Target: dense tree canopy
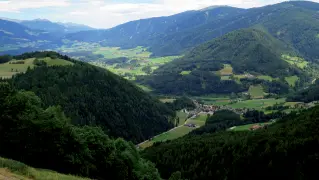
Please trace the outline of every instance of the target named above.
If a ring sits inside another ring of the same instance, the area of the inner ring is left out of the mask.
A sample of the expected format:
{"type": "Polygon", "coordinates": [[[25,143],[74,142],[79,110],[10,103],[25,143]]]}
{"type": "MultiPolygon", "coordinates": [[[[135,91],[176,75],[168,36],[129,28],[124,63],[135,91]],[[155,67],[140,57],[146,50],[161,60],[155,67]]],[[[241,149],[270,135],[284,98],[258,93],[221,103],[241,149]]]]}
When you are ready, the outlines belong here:
{"type": "MultiPolygon", "coordinates": [[[[147,94],[145,92],[126,80],[117,76],[106,70],[89,65],[89,64],[72,61],[76,63],[71,66],[60,66],[48,67],[44,66],[38,67],[32,70],[30,69],[24,74],[17,75],[12,80],[12,84],[18,89],[22,89],[32,91],[41,98],[44,106],[47,107],[58,104],[62,107],[67,116],[71,118],[72,123],[80,125],[99,125],[113,137],[121,137],[134,142],[140,142],[162,132],[167,130],[173,126],[170,122],[174,120],[175,116],[175,112],[171,110],[164,104],[147,94]]],[[[37,52],[20,55],[22,59],[26,58],[44,56],[57,56],[69,61],[68,57],[49,52],[38,53],[37,52]]]]}
{"type": "Polygon", "coordinates": [[[153,164],[148,161],[141,159],[134,145],[121,139],[114,140],[109,138],[100,128],[87,126],[81,127],[76,127],[70,124],[70,120],[65,116],[60,106],[51,106],[45,109],[41,108],[42,100],[32,92],[13,90],[7,83],[0,83],[0,156],[17,160],[39,168],[43,168],[55,170],[64,173],[69,173],[93,178],[104,179],[108,179],[111,177],[115,179],[149,180],[160,179],[159,175],[153,164]]]}
{"type": "Polygon", "coordinates": [[[319,84],[315,84],[305,89],[300,90],[292,94],[287,97],[287,101],[296,102],[303,102],[308,103],[314,101],[318,101],[319,99],[319,84]]]}
{"type": "Polygon", "coordinates": [[[279,94],[287,93],[290,87],[284,79],[285,76],[300,75],[304,74],[301,70],[291,65],[280,57],[283,52],[290,53],[294,52],[281,42],[277,40],[268,33],[258,29],[249,28],[251,29],[244,29],[232,32],[221,37],[206,43],[194,49],[181,58],[173,61],[164,65],[155,71],[151,77],[138,77],[137,81],[147,84],[155,89],[156,92],[167,94],[181,94],[185,93],[193,95],[197,95],[215,93],[225,94],[234,92],[235,93],[247,91],[250,85],[262,84],[267,92],[279,94]],[[254,74],[255,76],[262,75],[267,75],[278,79],[273,81],[259,80],[253,80],[242,78],[239,81],[235,79],[235,75],[242,75],[247,73],[254,74]],[[232,67],[234,72],[229,72],[230,79],[221,79],[219,70],[224,69],[224,63],[232,67]]]}
{"type": "Polygon", "coordinates": [[[214,134],[198,135],[191,135],[169,142],[158,144],[145,150],[143,157],[147,158],[155,163],[163,178],[169,178],[173,172],[181,171],[182,179],[270,179],[275,179],[282,177],[289,179],[318,179],[319,175],[315,167],[319,165],[318,155],[319,142],[318,144],[319,133],[318,135],[319,108],[317,107],[297,115],[298,114],[294,113],[286,117],[268,128],[251,132],[250,131],[238,132],[222,132],[214,134]]]}

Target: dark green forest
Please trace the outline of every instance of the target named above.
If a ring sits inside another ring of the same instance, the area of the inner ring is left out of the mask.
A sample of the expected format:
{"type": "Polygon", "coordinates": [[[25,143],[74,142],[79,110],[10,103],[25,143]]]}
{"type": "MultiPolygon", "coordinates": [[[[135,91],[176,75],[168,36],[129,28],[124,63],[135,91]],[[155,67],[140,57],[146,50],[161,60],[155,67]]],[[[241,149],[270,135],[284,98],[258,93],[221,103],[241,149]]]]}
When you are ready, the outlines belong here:
{"type": "Polygon", "coordinates": [[[268,107],[270,108],[274,108],[278,110],[278,112],[274,112],[269,114],[265,114],[263,111],[253,110],[249,110],[243,114],[241,119],[240,115],[232,111],[228,110],[221,110],[214,113],[214,115],[209,115],[207,118],[205,126],[203,126],[195,130],[190,133],[192,135],[200,135],[208,133],[214,133],[224,131],[232,127],[237,126],[252,124],[259,123],[269,122],[272,120],[279,119],[284,117],[288,115],[277,107],[276,106],[274,107],[268,107]]]}
{"type": "MultiPolygon", "coordinates": [[[[10,82],[16,89],[31,91],[42,99],[42,105],[45,107],[56,105],[60,105],[73,124],[84,126],[85,125],[101,126],[106,133],[113,137],[122,137],[135,143],[145,140],[169,129],[174,125],[170,123],[175,117],[175,112],[128,81],[104,69],[72,60],[75,64],[71,66],[57,66],[51,67],[43,66],[28,70],[25,74],[20,74],[14,77],[10,82]]],[[[45,52],[27,53],[16,57],[23,59],[33,57],[46,56],[62,58],[66,60],[71,60],[66,56],[62,56],[53,52],[45,52]]]]}
{"type": "Polygon", "coordinates": [[[112,139],[104,133],[101,128],[88,126],[78,127],[71,124],[71,120],[66,116],[60,106],[51,106],[44,109],[41,99],[32,92],[15,90],[7,83],[0,82],[0,156],[20,161],[38,168],[49,169],[57,171],[62,173],[71,174],[98,179],[108,179],[111,177],[115,179],[147,180],[161,179],[154,165],[148,161],[141,159],[139,153],[133,144],[127,142],[122,139],[112,139]]]}
{"type": "Polygon", "coordinates": [[[319,100],[319,80],[316,80],[314,84],[308,87],[309,88],[302,89],[292,94],[287,97],[287,101],[294,102],[303,102],[307,103],[319,100]]]}
{"type": "Polygon", "coordinates": [[[173,141],[162,143],[158,143],[154,146],[147,149],[143,152],[143,156],[155,163],[163,178],[169,178],[172,173],[181,175],[181,179],[248,179],[276,179],[280,178],[287,179],[318,179],[319,175],[316,168],[319,164],[319,155],[318,151],[319,147],[319,136],[318,132],[319,128],[318,124],[319,120],[319,107],[317,107],[298,114],[292,113],[268,128],[254,131],[232,132],[222,132],[213,134],[195,135],[186,136],[173,141]]]}
{"type": "Polygon", "coordinates": [[[247,91],[250,85],[258,83],[263,85],[266,90],[271,93],[279,93],[277,94],[287,93],[289,89],[289,85],[285,82],[284,77],[293,75],[304,76],[304,73],[298,68],[293,66],[281,59],[281,53],[286,52],[294,52],[283,44],[283,43],[277,40],[269,34],[263,31],[256,29],[244,29],[235,31],[200,46],[191,51],[181,58],[173,61],[164,65],[155,71],[151,77],[138,77],[136,81],[144,83],[154,88],[156,92],[167,94],[180,94],[187,93],[193,95],[198,95],[214,93],[222,94],[235,92],[235,93],[247,91]],[[272,82],[260,80],[251,81],[244,78],[240,80],[239,84],[235,79],[223,80],[215,72],[224,68],[224,64],[230,64],[233,68],[234,74],[240,74],[249,73],[257,75],[268,75],[279,79],[272,82]],[[280,92],[272,87],[278,87],[283,90],[280,92]],[[190,71],[190,74],[182,74],[183,71],[190,71]]]}

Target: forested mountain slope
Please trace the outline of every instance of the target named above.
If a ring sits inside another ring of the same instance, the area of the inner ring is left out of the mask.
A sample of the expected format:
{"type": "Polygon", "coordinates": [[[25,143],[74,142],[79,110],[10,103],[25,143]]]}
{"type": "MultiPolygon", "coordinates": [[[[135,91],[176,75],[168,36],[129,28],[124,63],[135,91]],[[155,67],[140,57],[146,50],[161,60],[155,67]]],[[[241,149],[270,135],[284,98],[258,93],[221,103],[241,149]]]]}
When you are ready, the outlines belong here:
{"type": "Polygon", "coordinates": [[[241,132],[224,132],[213,134],[199,135],[191,135],[169,142],[158,144],[144,151],[143,156],[155,163],[163,178],[169,178],[172,173],[177,176],[181,175],[180,179],[190,179],[194,180],[201,179],[276,179],[279,177],[290,179],[318,179],[319,175],[315,167],[319,165],[318,155],[319,142],[318,144],[319,132],[319,128],[318,124],[319,120],[319,106],[298,114],[294,113],[279,121],[274,125],[262,130],[241,132]]]}
{"type": "Polygon", "coordinates": [[[296,102],[302,102],[309,103],[315,101],[319,101],[319,80],[316,80],[313,84],[306,88],[300,90],[292,94],[287,97],[287,101],[296,102]]]}
{"type": "Polygon", "coordinates": [[[319,50],[317,49],[319,42],[319,38],[317,38],[319,21],[319,4],[305,1],[299,2],[290,1],[278,4],[257,8],[252,8],[246,10],[228,7],[220,7],[198,11],[191,11],[167,17],[163,17],[134,21],[118,26],[109,30],[80,32],[65,37],[68,39],[81,41],[96,42],[103,41],[103,45],[126,47],[135,47],[139,45],[149,47],[155,56],[174,55],[183,53],[187,50],[212,39],[218,37],[235,30],[256,26],[262,27],[272,35],[298,51],[300,53],[310,59],[317,59],[319,50]]]}
{"type": "Polygon", "coordinates": [[[39,30],[32,30],[18,23],[0,19],[0,40],[1,46],[10,44],[25,43],[36,41],[42,41],[50,39],[53,39],[50,35],[43,31],[39,30]]]}
{"type": "MultiPolygon", "coordinates": [[[[70,124],[70,120],[66,117],[60,106],[51,106],[47,108],[43,108],[41,99],[32,92],[20,91],[15,90],[7,83],[0,83],[0,156],[16,160],[38,168],[52,170],[67,174],[77,175],[94,179],[108,179],[111,177],[115,179],[136,180],[160,180],[158,172],[152,163],[141,158],[134,144],[126,142],[122,139],[112,139],[103,132],[101,128],[88,126],[78,127],[70,124]]],[[[12,161],[4,160],[0,157],[0,168],[7,168],[11,170],[17,171],[33,179],[77,179],[70,177],[62,176],[57,174],[51,175],[49,171],[39,170],[39,172],[32,170],[24,164],[12,161]]]]}
{"type": "Polygon", "coordinates": [[[48,20],[44,19],[36,19],[34,20],[30,20],[22,21],[19,23],[31,29],[38,30],[40,30],[48,32],[53,33],[57,36],[62,36],[67,33],[73,33],[81,31],[95,30],[93,28],[83,25],[74,24],[66,23],[58,23],[52,22],[48,20]]]}
{"type": "Polygon", "coordinates": [[[254,26],[260,26],[264,28],[277,38],[282,40],[290,46],[295,48],[301,53],[309,58],[318,58],[317,52],[318,42],[319,41],[317,37],[319,24],[318,16],[319,4],[317,3],[304,1],[302,2],[297,2],[292,1],[258,8],[252,8],[247,10],[243,13],[233,16],[227,16],[223,18],[183,31],[171,34],[166,34],[164,33],[160,35],[149,45],[154,55],[171,54],[183,52],[188,49],[212,39],[223,35],[229,32],[243,28],[246,28],[254,26]]]}
{"type": "Polygon", "coordinates": [[[216,93],[221,93],[240,92],[249,88],[246,82],[235,81],[236,75],[248,73],[258,75],[267,75],[278,79],[294,75],[301,75],[302,71],[282,59],[281,53],[295,53],[292,49],[287,47],[281,42],[262,30],[250,28],[236,31],[230,33],[199,46],[188,53],[183,57],[166,64],[155,71],[151,77],[141,77],[141,81],[149,85],[161,93],[170,93],[174,94],[189,93],[203,94],[216,93]],[[232,65],[233,71],[228,75],[232,77],[228,80],[222,80],[218,72],[224,68],[224,64],[232,65]]]}
{"type": "Polygon", "coordinates": [[[75,33],[66,36],[65,38],[71,40],[83,41],[90,42],[102,42],[103,45],[112,46],[120,46],[126,48],[130,47],[130,48],[142,45],[143,46],[148,46],[154,41],[161,40],[156,37],[161,34],[169,34],[179,32],[184,30],[191,29],[200,25],[206,24],[212,21],[239,14],[246,10],[242,9],[224,6],[219,7],[211,8],[198,11],[189,11],[171,16],[145,19],[129,22],[107,30],[102,30],[90,31],[75,33]]]}
{"type": "Polygon", "coordinates": [[[74,124],[83,125],[100,125],[104,130],[108,131],[108,134],[115,137],[122,137],[135,143],[140,142],[169,129],[173,125],[169,122],[175,118],[175,113],[164,104],[155,99],[128,81],[104,69],[87,64],[72,60],[68,57],[59,55],[52,52],[44,52],[40,53],[28,53],[17,57],[21,59],[43,56],[52,56],[52,54],[66,60],[74,62],[73,66],[58,66],[50,67],[44,66],[33,69],[29,69],[25,74],[20,74],[14,77],[11,81],[15,88],[35,92],[42,100],[43,105],[47,107],[55,105],[60,105],[68,117],[70,117],[74,124]]]}

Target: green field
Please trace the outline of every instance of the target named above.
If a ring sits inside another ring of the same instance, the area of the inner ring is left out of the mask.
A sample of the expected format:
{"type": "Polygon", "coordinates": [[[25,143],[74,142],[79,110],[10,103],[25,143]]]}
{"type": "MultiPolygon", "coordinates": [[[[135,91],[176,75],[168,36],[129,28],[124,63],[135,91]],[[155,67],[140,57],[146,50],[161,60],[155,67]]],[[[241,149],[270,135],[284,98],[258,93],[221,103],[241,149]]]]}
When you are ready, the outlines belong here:
{"type": "Polygon", "coordinates": [[[28,166],[22,163],[15,161],[3,158],[0,157],[0,179],[9,180],[38,180],[84,180],[84,178],[68,175],[59,174],[59,173],[53,171],[40,169],[36,169],[28,166]]]}
{"type": "MultiPolygon", "coordinates": [[[[13,60],[9,62],[2,64],[0,64],[0,77],[5,78],[10,78],[14,75],[18,73],[23,73],[29,68],[27,67],[34,68],[35,64],[34,66],[33,61],[36,59],[34,58],[29,58],[31,59],[21,60],[13,60]],[[11,64],[14,62],[22,62],[23,60],[24,64],[11,64]]],[[[38,59],[46,62],[48,66],[55,66],[68,65],[72,65],[73,63],[62,59],[58,59],[45,58],[43,59],[38,59]]]]}
{"type": "Polygon", "coordinates": [[[299,77],[297,76],[289,76],[291,77],[286,77],[285,79],[287,82],[291,87],[295,87],[296,83],[299,79],[299,77]]]}
{"type": "MultiPolygon", "coordinates": [[[[153,71],[157,69],[158,67],[175,59],[180,57],[179,56],[175,56],[159,57],[155,58],[151,57],[151,53],[147,51],[147,49],[142,47],[138,47],[131,49],[121,49],[118,47],[99,47],[92,51],[95,54],[103,55],[103,58],[97,59],[91,62],[90,63],[96,66],[102,67],[107,69],[119,75],[131,80],[134,80],[135,76],[140,75],[146,75],[153,72],[147,72],[143,71],[143,68],[148,67],[153,71]],[[124,63],[116,63],[111,65],[106,62],[104,58],[109,59],[119,58],[120,57],[125,57],[129,59],[129,61],[124,63]]],[[[186,71],[182,73],[184,74],[191,73],[186,71]]]]}
{"type": "Polygon", "coordinates": [[[252,98],[255,98],[253,99],[257,98],[260,99],[258,98],[262,98],[264,97],[264,93],[263,88],[261,85],[257,85],[255,86],[250,86],[249,91],[248,91],[252,98]]]}
{"type": "Polygon", "coordinates": [[[177,111],[176,114],[179,119],[179,123],[178,126],[183,125],[185,122],[187,118],[188,114],[183,112],[184,111],[177,111]]]}
{"type": "Polygon", "coordinates": [[[199,96],[197,97],[192,97],[195,99],[201,101],[206,105],[212,105],[221,106],[226,105],[230,103],[230,98],[226,96],[224,97],[207,96],[199,96]]]}
{"type": "Polygon", "coordinates": [[[221,76],[221,80],[230,80],[230,76],[221,76]]]}
{"type": "Polygon", "coordinates": [[[73,63],[72,62],[61,59],[52,59],[48,57],[47,58],[43,58],[38,60],[42,60],[46,62],[48,66],[61,66],[71,65],[75,64],[73,63]]]}
{"type": "Polygon", "coordinates": [[[268,81],[273,81],[273,78],[270,76],[265,75],[261,75],[256,77],[258,78],[256,79],[260,79],[268,81]]]}
{"type": "Polygon", "coordinates": [[[5,78],[10,78],[14,75],[18,73],[24,72],[26,71],[28,67],[33,68],[34,66],[33,64],[34,58],[30,59],[27,59],[23,61],[26,63],[22,64],[11,64],[9,63],[16,61],[14,60],[13,60],[9,62],[2,64],[0,64],[0,77],[5,78]]]}
{"type": "Polygon", "coordinates": [[[147,51],[147,49],[140,46],[137,47],[132,49],[121,49],[118,47],[101,47],[96,49],[93,53],[96,54],[100,54],[104,56],[105,58],[109,59],[121,57],[134,58],[142,58],[142,59],[150,57],[151,53],[147,51]]]}
{"type": "Polygon", "coordinates": [[[250,124],[241,126],[237,126],[233,128],[231,128],[228,130],[235,131],[245,131],[249,130],[252,126],[257,125],[269,125],[273,123],[268,122],[266,123],[262,123],[250,124]]]}
{"type": "Polygon", "coordinates": [[[151,146],[156,142],[161,142],[169,140],[177,139],[178,138],[186,135],[197,128],[198,128],[204,125],[206,121],[207,115],[202,114],[197,117],[193,119],[188,119],[185,123],[185,124],[189,124],[191,123],[196,124],[197,127],[195,128],[184,126],[182,125],[169,131],[163,133],[155,137],[150,141],[147,141],[139,145],[139,147],[143,149],[151,146]]]}
{"type": "Polygon", "coordinates": [[[200,126],[200,127],[205,125],[207,117],[207,115],[205,114],[200,114],[200,115],[193,119],[189,119],[184,123],[187,124],[195,124],[196,126],[200,126]]]}
{"type": "Polygon", "coordinates": [[[256,99],[252,100],[248,100],[239,102],[232,104],[229,105],[230,107],[235,108],[244,108],[255,109],[260,110],[269,106],[272,106],[276,104],[283,103],[285,102],[285,99],[256,99]]]}
{"type": "Polygon", "coordinates": [[[191,71],[183,71],[179,74],[183,75],[187,75],[191,73],[191,71]]]}
{"type": "Polygon", "coordinates": [[[118,75],[130,80],[135,80],[135,76],[140,75],[147,75],[153,72],[144,72],[143,69],[145,67],[150,67],[152,71],[156,70],[160,66],[171,61],[180,57],[180,56],[153,57],[150,57],[152,53],[147,50],[147,48],[140,46],[130,49],[122,49],[119,47],[106,47],[102,46],[97,43],[74,42],[66,40],[64,40],[64,45],[59,48],[54,50],[60,51],[66,53],[79,53],[79,55],[74,55],[73,58],[82,58],[86,59],[87,57],[81,52],[88,52],[88,57],[91,51],[94,55],[102,55],[102,57],[96,57],[89,62],[93,65],[108,69],[118,75]],[[121,57],[125,57],[129,59],[129,62],[122,63],[108,64],[107,60],[121,57]]]}
{"type": "Polygon", "coordinates": [[[172,98],[160,98],[159,100],[164,103],[168,103],[166,102],[171,103],[173,102],[177,99],[172,98]]]}
{"type": "Polygon", "coordinates": [[[305,59],[298,57],[296,57],[284,54],[283,56],[282,54],[282,59],[289,63],[289,64],[294,65],[302,69],[305,69],[303,68],[307,67],[308,63],[305,59]]]}
{"type": "Polygon", "coordinates": [[[229,64],[224,64],[224,68],[222,70],[218,71],[218,74],[221,76],[228,76],[233,74],[233,69],[231,65],[229,64]]]}
{"type": "Polygon", "coordinates": [[[316,37],[319,38],[319,34],[317,34],[316,37]]]}

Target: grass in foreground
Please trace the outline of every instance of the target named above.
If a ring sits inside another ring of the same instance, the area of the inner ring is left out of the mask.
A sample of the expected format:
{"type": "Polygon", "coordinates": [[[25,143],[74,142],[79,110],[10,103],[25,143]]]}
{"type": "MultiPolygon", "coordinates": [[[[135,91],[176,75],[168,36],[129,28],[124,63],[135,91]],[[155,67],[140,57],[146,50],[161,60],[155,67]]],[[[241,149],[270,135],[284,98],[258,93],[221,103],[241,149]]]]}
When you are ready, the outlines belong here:
{"type": "Polygon", "coordinates": [[[27,180],[31,179],[36,180],[89,180],[87,179],[69,175],[66,175],[60,174],[56,172],[48,170],[36,169],[28,166],[20,162],[3,158],[0,157],[0,179],[13,179],[13,180],[17,179],[22,180],[20,179],[27,180]]]}

